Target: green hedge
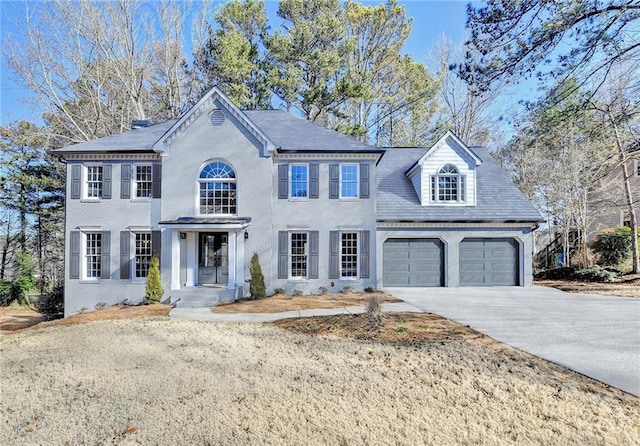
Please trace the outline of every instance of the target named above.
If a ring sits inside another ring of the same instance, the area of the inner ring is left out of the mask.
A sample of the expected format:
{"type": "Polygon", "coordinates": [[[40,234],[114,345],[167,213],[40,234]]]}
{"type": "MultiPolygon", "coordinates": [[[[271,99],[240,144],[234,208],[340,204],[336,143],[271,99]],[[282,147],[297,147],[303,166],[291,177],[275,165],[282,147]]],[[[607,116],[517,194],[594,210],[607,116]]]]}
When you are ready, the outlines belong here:
{"type": "MultiPolygon", "coordinates": [[[[622,227],[610,228],[606,229],[598,233],[595,241],[591,243],[590,247],[598,256],[598,264],[615,266],[631,257],[632,249],[632,230],[628,227],[620,226],[622,227]]],[[[640,230],[638,235],[640,236],[640,230]]]]}

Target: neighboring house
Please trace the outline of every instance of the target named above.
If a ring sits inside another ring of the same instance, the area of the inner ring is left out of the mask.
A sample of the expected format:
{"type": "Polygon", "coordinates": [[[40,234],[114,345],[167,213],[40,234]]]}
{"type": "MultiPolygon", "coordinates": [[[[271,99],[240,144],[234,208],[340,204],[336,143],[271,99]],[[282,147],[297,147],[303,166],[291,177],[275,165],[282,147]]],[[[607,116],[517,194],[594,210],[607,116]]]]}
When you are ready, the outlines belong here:
{"type": "MultiPolygon", "coordinates": [[[[631,226],[631,220],[624,185],[624,172],[622,166],[619,166],[602,180],[602,185],[597,192],[589,196],[589,205],[591,220],[587,236],[588,240],[593,240],[602,229],[620,226],[631,226]]],[[[629,175],[629,181],[634,201],[633,205],[637,218],[640,218],[638,203],[640,203],[640,143],[636,143],[628,151],[627,171],[629,175]]]]}
{"type": "Polygon", "coordinates": [[[65,255],[65,312],[67,316],[100,304],[141,301],[151,256],[159,256],[166,299],[181,306],[206,306],[220,300],[233,300],[247,294],[250,256],[258,253],[268,292],[281,288],[288,293],[337,292],[348,286],[359,291],[366,287],[401,286],[532,285],[532,232],[541,217],[483,149],[469,149],[450,132],[430,149],[377,149],[279,110],[241,111],[215,87],[180,119],[70,146],[55,152],[67,162],[66,250],[65,255]]]}

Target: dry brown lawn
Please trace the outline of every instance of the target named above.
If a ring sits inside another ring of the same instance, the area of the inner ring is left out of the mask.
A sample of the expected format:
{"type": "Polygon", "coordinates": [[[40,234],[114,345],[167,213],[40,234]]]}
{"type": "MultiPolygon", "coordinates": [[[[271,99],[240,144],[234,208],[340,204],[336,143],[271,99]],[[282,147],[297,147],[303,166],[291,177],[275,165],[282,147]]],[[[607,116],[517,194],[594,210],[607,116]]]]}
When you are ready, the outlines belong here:
{"type": "Polygon", "coordinates": [[[35,311],[29,309],[8,307],[0,308],[0,332],[12,332],[29,329],[38,329],[53,326],[62,326],[83,324],[100,320],[109,320],[128,319],[144,317],[167,316],[172,307],[169,305],[155,303],[148,305],[131,306],[129,305],[118,305],[76,315],[67,318],[50,321],[45,321],[43,316],[35,311]]]}
{"type": "MultiPolygon", "coordinates": [[[[341,308],[366,305],[366,298],[372,294],[362,293],[342,293],[340,294],[310,295],[296,296],[287,296],[278,294],[261,299],[253,300],[242,300],[232,303],[225,303],[219,304],[213,307],[212,311],[218,313],[274,313],[295,310],[341,308]]],[[[400,300],[392,296],[377,291],[377,294],[383,303],[396,302],[400,302],[400,300]]]]}
{"type": "Polygon", "coordinates": [[[140,317],[147,311],[162,315],[161,305],[102,310],[8,334],[0,334],[0,437],[6,445],[41,444],[294,444],[317,445],[518,444],[633,445],[640,439],[640,399],[495,341],[468,328],[430,314],[385,314],[382,327],[375,327],[365,314],[279,321],[273,324],[222,324],[172,320],[164,316],[140,317]],[[110,312],[137,318],[99,321],[110,312]]]}
{"type": "Polygon", "coordinates": [[[561,290],[567,292],[582,294],[587,294],[609,296],[636,297],[640,297],[640,275],[625,275],[610,282],[603,283],[595,282],[585,282],[566,280],[536,280],[534,284],[544,286],[553,287],[561,290]]]}

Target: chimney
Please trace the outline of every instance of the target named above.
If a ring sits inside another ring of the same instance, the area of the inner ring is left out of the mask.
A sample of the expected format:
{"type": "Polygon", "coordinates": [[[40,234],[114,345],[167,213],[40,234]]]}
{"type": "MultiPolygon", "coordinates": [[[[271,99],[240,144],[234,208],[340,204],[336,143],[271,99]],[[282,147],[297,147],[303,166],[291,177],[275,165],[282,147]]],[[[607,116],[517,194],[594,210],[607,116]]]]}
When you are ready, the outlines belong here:
{"type": "Polygon", "coordinates": [[[131,124],[131,128],[132,130],[142,128],[149,127],[152,123],[148,120],[132,120],[131,124]]]}

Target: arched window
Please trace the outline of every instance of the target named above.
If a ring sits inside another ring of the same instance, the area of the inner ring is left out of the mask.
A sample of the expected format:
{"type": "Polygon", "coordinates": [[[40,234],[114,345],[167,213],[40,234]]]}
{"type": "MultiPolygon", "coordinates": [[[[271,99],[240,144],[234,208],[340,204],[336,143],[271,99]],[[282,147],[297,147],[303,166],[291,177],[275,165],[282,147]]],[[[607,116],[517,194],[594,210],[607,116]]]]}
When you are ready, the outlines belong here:
{"type": "Polygon", "coordinates": [[[447,164],[438,171],[437,176],[432,176],[431,183],[431,198],[433,202],[465,202],[465,177],[461,175],[457,167],[451,164],[447,164]]]}
{"type": "Polygon", "coordinates": [[[232,168],[228,165],[222,162],[211,162],[204,166],[201,171],[198,179],[199,185],[199,208],[200,214],[207,215],[236,215],[236,175],[232,168]]]}

